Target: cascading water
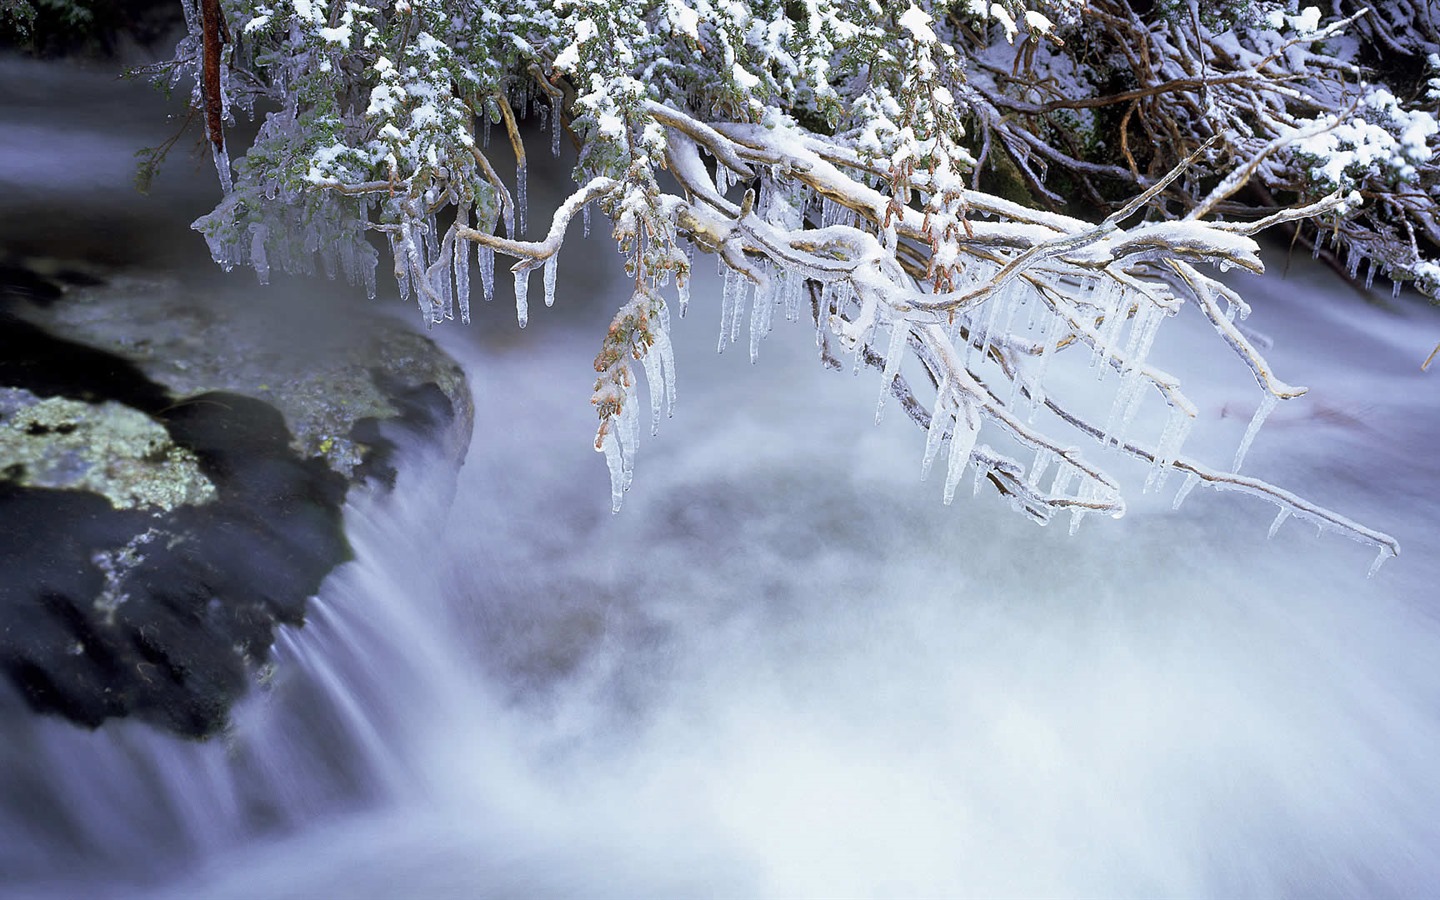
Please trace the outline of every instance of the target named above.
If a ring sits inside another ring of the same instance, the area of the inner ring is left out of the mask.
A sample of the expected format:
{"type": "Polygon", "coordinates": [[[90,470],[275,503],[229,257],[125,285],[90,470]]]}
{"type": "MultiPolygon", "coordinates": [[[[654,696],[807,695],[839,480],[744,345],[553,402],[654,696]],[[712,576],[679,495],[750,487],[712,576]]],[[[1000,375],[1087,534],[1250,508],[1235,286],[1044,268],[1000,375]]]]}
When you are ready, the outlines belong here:
{"type": "MultiPolygon", "coordinates": [[[[1272,360],[1313,392],[1274,411],[1246,466],[1397,534],[1407,554],[1367,580],[1368,549],[1289,521],[1266,543],[1271,514],[1257,502],[1200,491],[1173,513],[1170,493],[1137,497],[1124,520],[1087,523],[1076,536],[1023,521],[987,490],[943,508],[938,485],[917,480],[925,436],[898,415],[873,428],[874,378],[831,375],[814,362],[806,328],[777,326],[755,366],[735,351],[716,358],[709,315],[676,323],[681,406],[644,450],[623,513],[611,516],[603,461],[591,451],[590,362],[610,312],[561,278],[558,301],[517,338],[504,301],[477,311],[475,326],[436,332],[468,369],[481,415],[447,516],[450,474],[417,447],[405,450],[396,491],[353,498],[346,519],[356,558],[329,577],[303,628],[280,631],[272,676],[239,707],[227,735],[198,745],[118,722],[92,732],[26,713],[10,693],[0,695],[0,897],[216,898],[613,896],[1424,896],[1440,878],[1440,722],[1437,528],[1424,500],[1440,492],[1432,453],[1440,439],[1440,397],[1415,369],[1440,330],[1440,316],[1422,304],[1366,308],[1308,269],[1283,282],[1250,282],[1255,324],[1277,338],[1272,360]]],[[[1155,354],[1173,362],[1206,417],[1186,452],[1224,462],[1254,410],[1254,384],[1210,371],[1208,326],[1197,317],[1168,327],[1155,354]]],[[[1162,413],[1142,409],[1141,426],[1159,431],[1162,413]]],[[[714,279],[696,284],[696,298],[719,296],[714,279]]]]}

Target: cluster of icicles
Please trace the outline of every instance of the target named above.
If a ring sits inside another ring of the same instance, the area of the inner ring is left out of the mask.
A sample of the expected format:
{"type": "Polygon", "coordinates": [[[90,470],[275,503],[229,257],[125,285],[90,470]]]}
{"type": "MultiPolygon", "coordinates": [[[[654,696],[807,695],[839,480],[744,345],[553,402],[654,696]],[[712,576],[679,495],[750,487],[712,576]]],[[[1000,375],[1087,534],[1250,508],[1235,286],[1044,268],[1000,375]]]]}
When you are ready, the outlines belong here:
{"type": "MultiPolygon", "coordinates": [[[[1155,377],[1169,378],[1147,367],[1147,358],[1163,320],[1180,309],[1178,300],[1170,307],[1104,273],[1053,274],[1044,296],[1024,278],[1013,279],[977,307],[954,318],[944,329],[968,371],[982,383],[1010,385],[992,397],[993,405],[1029,425],[1047,404],[1062,420],[1070,418],[1063,408],[1047,401],[1046,379],[1053,360],[1061,350],[1089,346],[1091,371],[1101,380],[1116,372],[1119,382],[1097,437],[1102,446],[1130,449],[1130,433],[1147,395],[1160,392],[1169,410],[1152,451],[1144,491],[1164,489],[1197,415],[1193,406],[1176,390],[1155,392],[1155,377]],[[995,360],[998,355],[1009,361],[1010,372],[995,360]]],[[[748,322],[748,347],[753,362],[779,311],[788,321],[812,318],[818,346],[826,347],[830,318],[819,311],[854,311],[855,291],[846,279],[812,286],[812,298],[803,277],[762,261],[757,267],[764,277],[757,282],[717,259],[722,281],[718,351],[741,343],[748,322]]],[[[929,420],[922,465],[923,478],[945,450],[944,502],[951,503],[964,473],[970,470],[977,493],[988,472],[1005,463],[1004,458],[978,440],[982,419],[996,412],[943,380],[938,387],[929,420]]],[[[1117,486],[1095,470],[1075,463],[1069,451],[1039,445],[1024,476],[1027,486],[1055,500],[1067,500],[1072,534],[1096,507],[1124,514],[1117,486]]],[[[897,314],[878,326],[888,330],[888,340],[872,333],[853,350],[853,371],[859,372],[867,349],[884,347],[884,369],[876,412],[878,422],[917,325],[897,314]]],[[[638,418],[629,410],[600,444],[611,466],[613,506],[616,510],[631,479],[638,418]]],[[[764,189],[756,208],[774,225],[801,228],[810,203],[764,189]]],[[[1263,423],[1277,405],[1277,396],[1265,391],[1239,444],[1229,473],[1237,475],[1263,423]]],[[[673,359],[659,370],[646,369],[652,397],[652,434],[658,425],[660,405],[673,403],[673,359]]],[[[819,197],[809,215],[822,227],[858,225],[853,210],[819,197]]],[[[955,286],[961,291],[990,283],[1007,260],[972,260],[955,286]]],[[[1291,517],[1310,520],[1321,532],[1336,526],[1300,508],[1281,507],[1269,533],[1291,517]]],[[[1203,478],[1188,471],[1172,502],[1177,510],[1203,478]]],[[[1018,509],[1045,523],[1061,503],[1037,509],[1014,500],[1018,509]]],[[[1372,574],[1394,551],[1379,544],[1372,574]]],[[[677,287],[682,311],[688,298],[688,283],[677,287]]],[[[1215,483],[1217,490],[1245,490],[1230,484],[1215,483]]],[[[1342,529],[1341,533],[1367,543],[1375,542],[1342,529]]]]}

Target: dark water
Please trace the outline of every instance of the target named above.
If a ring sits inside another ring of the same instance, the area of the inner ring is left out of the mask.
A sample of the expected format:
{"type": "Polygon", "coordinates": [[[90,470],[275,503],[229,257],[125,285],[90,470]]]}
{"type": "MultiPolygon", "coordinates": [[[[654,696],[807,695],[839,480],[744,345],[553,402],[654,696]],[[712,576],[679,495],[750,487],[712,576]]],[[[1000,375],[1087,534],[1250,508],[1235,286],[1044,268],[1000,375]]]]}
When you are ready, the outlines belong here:
{"type": "MultiPolygon", "coordinates": [[[[412,449],[395,496],[357,496],[346,513],[358,557],[328,580],[305,628],[281,634],[274,678],[240,708],[225,738],[196,746],[120,723],[90,733],[21,713],[13,697],[0,697],[0,895],[17,897],[1016,896],[1424,896],[1440,878],[1440,636],[1435,603],[1440,392],[1417,367],[1440,334],[1440,315],[1418,303],[1369,308],[1308,268],[1247,284],[1280,373],[1313,393],[1276,411],[1246,462],[1248,470],[1397,535],[1405,553],[1368,580],[1369,549],[1291,521],[1266,542],[1272,511],[1253,499],[1199,491],[1173,513],[1170,496],[1138,496],[1124,520],[1088,521],[1075,537],[1027,523],[986,492],[943,508],[938,485],[917,480],[923,436],[896,414],[871,427],[876,378],[828,375],[814,363],[806,328],[779,326],[754,367],[740,354],[713,355],[717,311],[698,285],[691,317],[676,327],[681,392],[676,416],[642,446],[635,488],[614,517],[587,399],[613,259],[599,249],[562,265],[560,299],[521,334],[499,301],[470,328],[439,333],[469,371],[480,411],[473,445],[450,505],[450,473],[412,449]]],[[[1258,397],[1242,366],[1213,364],[1218,343],[1197,315],[1170,324],[1153,357],[1180,375],[1206,417],[1188,451],[1216,463],[1229,459],[1258,397]]],[[[69,144],[98,170],[131,138],[96,121],[69,144]]],[[[198,237],[144,264],[203,268],[198,237]]],[[[0,179],[30,158],[5,124],[0,179]]],[[[177,210],[204,192],[178,184],[170,200],[177,210]]],[[[118,218],[129,208],[117,187],[105,195],[118,218]]],[[[1144,473],[1104,460],[1137,488],[1144,473]]],[[[29,107],[29,127],[62,127],[29,107]]]]}

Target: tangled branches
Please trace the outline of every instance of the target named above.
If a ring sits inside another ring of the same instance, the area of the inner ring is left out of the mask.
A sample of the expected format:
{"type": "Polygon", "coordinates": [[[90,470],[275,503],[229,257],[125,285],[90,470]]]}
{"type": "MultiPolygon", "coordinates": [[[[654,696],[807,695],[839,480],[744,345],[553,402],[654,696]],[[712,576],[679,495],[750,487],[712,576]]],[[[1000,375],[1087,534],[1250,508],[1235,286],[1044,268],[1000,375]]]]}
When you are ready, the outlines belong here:
{"type": "MultiPolygon", "coordinates": [[[[1177,503],[1197,485],[1251,493],[1298,517],[1375,546],[1378,562],[1399,552],[1394,539],[1239,471],[1249,444],[1275,404],[1305,392],[1281,380],[1239,324],[1247,304],[1208,269],[1262,269],[1253,234],[1272,225],[1325,220],[1353,247],[1372,239],[1394,249],[1383,227],[1410,228],[1410,247],[1434,237],[1425,202],[1392,190],[1360,220],[1354,206],[1374,185],[1343,164],[1325,191],[1302,167],[1344,123],[1323,119],[1358,69],[1314,49],[1343,26],[1291,15],[1290,36],[1233,40],[1193,2],[1185,15],[1151,23],[1120,0],[1034,0],[899,10],[821,0],[803,4],[509,0],[474,18],[449,1],[285,3],[260,8],[220,57],[226,110],[264,96],[279,104],[241,160],[222,206],[198,223],[222,263],[305,267],[313,256],[374,288],[370,230],[386,235],[401,295],[415,295],[427,323],[467,314],[474,267],[486,300],[494,294],[495,254],[512,258],[518,323],[527,322],[530,272],[542,268],[547,306],[555,299],[558,257],[573,219],[595,207],[610,221],[635,289],[613,318],[595,361],[596,448],[607,458],[616,510],[631,480],[639,435],[637,363],[646,372],[653,432],[676,392],[668,287],[684,312],[697,251],[722,262],[720,349],[748,338],[752,358],[776,316],[811,322],[823,364],[881,370],[879,416],[890,397],[925,431],[924,472],[943,457],[947,504],[967,471],[1036,521],[1125,513],[1122,484],[1074,445],[1077,440],[1146,462],[1148,490],[1181,473],[1177,503]],[[1229,470],[1208,467],[1181,452],[1198,412],[1174,377],[1148,360],[1157,329],[1186,306],[1194,306],[1253,375],[1263,398],[1229,470]],[[555,209],[543,238],[527,239],[526,146],[514,112],[533,106],[548,119],[555,152],[565,130],[580,148],[576,191],[555,209]],[[998,196],[980,178],[1008,159],[1033,197],[1063,206],[1059,173],[1102,211],[1099,224],[998,196]],[[1116,382],[1108,414],[1084,414],[1067,391],[1077,357],[1116,382]],[[513,191],[492,160],[490,129],[501,127],[516,165],[513,191]],[[1153,396],[1167,410],[1160,434],[1136,434],[1137,411],[1153,396]],[[1026,35],[1010,69],[982,35],[998,28],[1009,42],[1026,35]],[[1247,185],[1293,193],[1296,203],[1255,203],[1247,185]],[[1106,66],[1129,73],[1123,84],[1098,81],[1106,66]],[[1064,40],[1045,12],[1073,20],[1064,40]],[[1097,162],[1102,132],[1115,152],[1097,162]]],[[[1401,151],[1424,186],[1431,177],[1426,131],[1401,151]]],[[[196,24],[188,64],[198,74],[200,26],[196,24]]]]}
{"type": "Polygon", "coordinates": [[[1002,147],[1034,195],[1057,205],[1065,202],[1056,184],[1072,183],[1096,205],[1144,188],[1207,140],[1220,139],[1197,166],[1156,201],[1171,216],[1199,209],[1214,179],[1243,168],[1246,191],[1204,211],[1256,218],[1292,203],[1306,203],[1337,190],[1355,191],[1363,202],[1303,233],[1317,254],[1332,240],[1336,260],[1353,279],[1368,260],[1367,284],[1381,270],[1396,282],[1411,281],[1433,297],[1440,288],[1440,270],[1431,261],[1440,250],[1440,169],[1433,157],[1440,135],[1426,95],[1415,85],[1392,89],[1371,83],[1366,48],[1406,54],[1415,73],[1424,71],[1427,54],[1440,52],[1433,12],[1418,13],[1408,0],[1381,3],[1375,10],[1335,8],[1338,18],[1322,26],[1317,9],[1291,15],[1277,5],[1168,3],[1143,15],[1126,0],[1094,0],[1064,45],[1034,41],[1023,70],[986,62],[976,68],[967,99],[986,144],[1002,147]],[[1341,39],[1352,31],[1361,34],[1360,42],[1341,39]]]}

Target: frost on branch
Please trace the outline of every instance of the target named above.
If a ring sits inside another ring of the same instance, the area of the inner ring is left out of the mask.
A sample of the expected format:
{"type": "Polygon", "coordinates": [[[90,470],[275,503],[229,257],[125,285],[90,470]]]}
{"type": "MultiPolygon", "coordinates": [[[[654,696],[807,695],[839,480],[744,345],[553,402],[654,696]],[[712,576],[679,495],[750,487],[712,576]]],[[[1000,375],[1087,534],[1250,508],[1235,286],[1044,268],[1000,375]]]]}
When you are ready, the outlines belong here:
{"type": "MultiPolygon", "coordinates": [[[[916,451],[922,477],[940,468],[946,504],[969,478],[1038,522],[1124,514],[1127,488],[1102,466],[1122,455],[1145,463],[1144,491],[1178,485],[1177,502],[1198,485],[1250,493],[1278,506],[1277,523],[1297,517],[1374,545],[1381,559],[1399,552],[1394,540],[1238,470],[1270,409],[1305,392],[1281,380],[1242,326],[1248,305],[1214,270],[1262,270],[1253,234],[1266,227],[1316,222],[1401,276],[1425,281],[1433,226],[1434,121],[1396,93],[1350,87],[1359,65],[1321,52],[1353,20],[1326,23],[1315,13],[1263,2],[1225,4],[1223,13],[1169,0],[1149,20],[1110,0],[885,4],[834,0],[723,2],[716,0],[516,0],[478,5],[458,0],[281,0],[256,7],[222,3],[228,38],[219,57],[225,116],[271,104],[254,143],[233,161],[234,182],[215,212],[196,223],[223,264],[340,271],[374,289],[377,243],[389,258],[400,295],[413,298],[427,323],[468,316],[471,293],[493,296],[496,258],[511,261],[519,325],[529,320],[532,270],[540,268],[546,306],[561,292],[557,261],[575,216],[604,215],[635,287],[600,341],[593,401],[617,510],[632,477],[645,405],[637,395],[643,370],[652,433],[675,402],[675,366],[668,330],[672,302],[685,312],[696,252],[721,266],[719,349],[746,342],[752,360],[778,320],[809,323],[824,366],[878,372],[877,417],[896,406],[924,432],[916,451]],[[1257,412],[1227,472],[1184,455],[1197,410],[1175,378],[1149,358],[1158,329],[1188,307],[1211,323],[1217,349],[1250,369],[1258,386],[1257,412]],[[549,128],[539,143],[576,148],[575,191],[554,210],[528,210],[527,115],[549,128]],[[1097,411],[1076,403],[1078,377],[1110,384],[1111,400],[1097,411]],[[1092,220],[1065,214],[1062,191],[1092,207],[1092,220]],[[984,189],[1009,172],[1011,200],[984,189]],[[1119,67],[1132,85],[1110,94],[1119,67]]],[[[198,79],[203,26],[194,19],[173,71],[198,79]]]]}

